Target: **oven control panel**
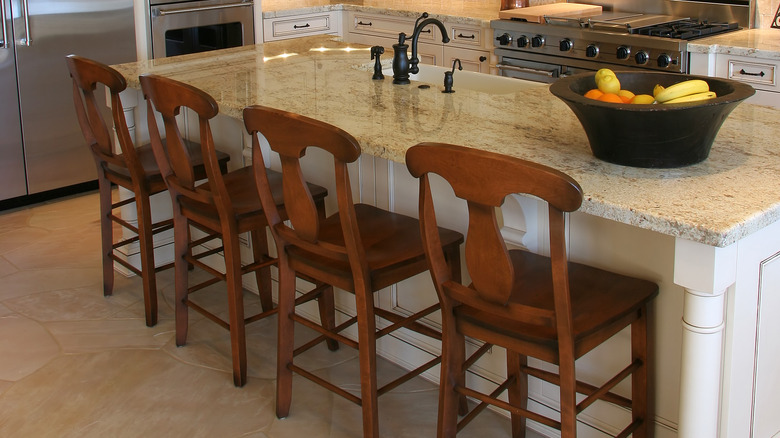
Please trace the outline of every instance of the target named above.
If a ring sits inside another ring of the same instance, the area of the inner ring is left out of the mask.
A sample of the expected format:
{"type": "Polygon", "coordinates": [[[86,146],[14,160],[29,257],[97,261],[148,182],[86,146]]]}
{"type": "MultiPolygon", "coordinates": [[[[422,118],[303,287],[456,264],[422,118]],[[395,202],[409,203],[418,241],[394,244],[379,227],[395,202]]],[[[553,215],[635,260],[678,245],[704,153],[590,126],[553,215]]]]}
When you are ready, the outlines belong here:
{"type": "Polygon", "coordinates": [[[687,42],[679,40],[652,36],[612,32],[594,31],[587,29],[522,22],[509,22],[502,28],[494,27],[494,46],[504,52],[513,50],[515,58],[523,58],[525,53],[535,59],[545,58],[545,62],[556,63],[566,65],[569,60],[577,60],[576,64],[593,63],[593,69],[597,70],[597,64],[609,64],[613,66],[622,66],[680,73],[687,72],[687,42]]]}

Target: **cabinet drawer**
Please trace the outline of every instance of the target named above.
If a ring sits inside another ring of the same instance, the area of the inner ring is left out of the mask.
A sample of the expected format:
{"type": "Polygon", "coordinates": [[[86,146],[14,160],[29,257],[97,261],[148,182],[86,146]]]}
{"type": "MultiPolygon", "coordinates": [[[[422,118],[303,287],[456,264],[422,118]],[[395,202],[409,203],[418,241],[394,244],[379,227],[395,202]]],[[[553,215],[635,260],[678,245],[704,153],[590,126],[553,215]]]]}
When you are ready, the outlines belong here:
{"type": "Polygon", "coordinates": [[[264,32],[266,41],[277,39],[289,38],[307,35],[330,33],[337,31],[333,18],[331,14],[322,14],[320,15],[313,15],[273,19],[265,21],[264,32]]]}
{"type": "Polygon", "coordinates": [[[777,89],[777,70],[778,66],[774,64],[736,60],[728,60],[728,78],[747,83],[765,89],[777,89]]]}
{"type": "Polygon", "coordinates": [[[452,26],[450,34],[451,44],[469,47],[481,47],[482,43],[482,33],[480,28],[461,26],[452,26]]]}
{"type": "MultiPolygon", "coordinates": [[[[357,13],[349,13],[349,22],[346,27],[348,32],[368,35],[389,37],[397,41],[399,33],[404,32],[410,41],[414,28],[415,20],[406,18],[357,13]]],[[[441,41],[440,31],[435,25],[428,25],[420,34],[419,41],[426,42],[441,41]]]]}

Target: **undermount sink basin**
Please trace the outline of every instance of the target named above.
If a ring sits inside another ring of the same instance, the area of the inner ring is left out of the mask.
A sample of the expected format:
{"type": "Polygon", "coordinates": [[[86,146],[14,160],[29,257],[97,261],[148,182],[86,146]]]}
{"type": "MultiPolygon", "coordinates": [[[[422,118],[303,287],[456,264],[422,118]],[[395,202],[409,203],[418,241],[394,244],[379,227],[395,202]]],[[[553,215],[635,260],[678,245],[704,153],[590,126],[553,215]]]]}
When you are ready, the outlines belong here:
{"type": "MultiPolygon", "coordinates": [[[[538,86],[544,86],[544,84],[523,80],[463,70],[456,70],[453,75],[453,85],[452,90],[456,92],[459,90],[471,90],[485,93],[498,94],[506,94],[515,92],[538,86]]],[[[410,75],[411,85],[415,87],[415,82],[419,82],[434,85],[440,90],[444,90],[444,73],[453,69],[439,66],[427,65],[419,65],[419,73],[410,75]]],[[[393,72],[391,67],[383,70],[386,80],[392,80],[393,72]]]]}

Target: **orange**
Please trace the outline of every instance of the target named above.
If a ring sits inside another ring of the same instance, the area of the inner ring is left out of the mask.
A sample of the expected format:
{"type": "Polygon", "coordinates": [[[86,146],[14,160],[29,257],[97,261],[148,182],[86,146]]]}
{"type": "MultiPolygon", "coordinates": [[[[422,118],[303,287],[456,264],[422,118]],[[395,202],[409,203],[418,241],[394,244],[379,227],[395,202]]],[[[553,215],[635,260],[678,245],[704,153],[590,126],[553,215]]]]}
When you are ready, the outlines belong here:
{"type": "Polygon", "coordinates": [[[601,97],[604,93],[597,89],[592,89],[590,90],[584,94],[584,97],[597,100],[601,97]]]}
{"type": "Polygon", "coordinates": [[[617,94],[611,93],[604,93],[602,96],[597,99],[598,100],[605,102],[618,103],[624,103],[623,99],[619,96],[617,94]]]}

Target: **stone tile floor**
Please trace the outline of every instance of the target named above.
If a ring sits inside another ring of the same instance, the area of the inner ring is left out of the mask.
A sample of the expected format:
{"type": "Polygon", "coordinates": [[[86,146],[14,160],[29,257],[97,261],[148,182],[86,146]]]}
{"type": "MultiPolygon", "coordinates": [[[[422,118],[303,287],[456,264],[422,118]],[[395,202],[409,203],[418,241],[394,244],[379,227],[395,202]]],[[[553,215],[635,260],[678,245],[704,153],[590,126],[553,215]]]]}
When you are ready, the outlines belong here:
{"type": "MultiPolygon", "coordinates": [[[[145,327],[140,280],[116,275],[114,296],[102,296],[97,194],[89,193],[20,209],[0,212],[0,437],[292,437],[321,438],[360,437],[361,415],[359,407],[302,378],[295,377],[291,415],[282,421],[274,416],[275,368],[275,317],[248,326],[249,381],[243,389],[232,386],[228,333],[209,321],[192,315],[187,346],[175,347],[172,307],[173,278],[170,270],[159,275],[160,321],[154,328],[145,327]]],[[[379,398],[382,437],[433,437],[436,429],[437,387],[420,377],[379,398]]],[[[345,346],[333,354],[322,346],[309,353],[306,365],[352,389],[359,388],[356,353],[345,346]]],[[[463,430],[459,437],[508,437],[508,419],[488,411],[463,430]]],[[[380,359],[380,381],[398,372],[397,366],[380,359]]],[[[209,305],[219,306],[223,300],[217,292],[209,305]]],[[[257,306],[252,296],[247,296],[247,307],[257,306]]]]}

